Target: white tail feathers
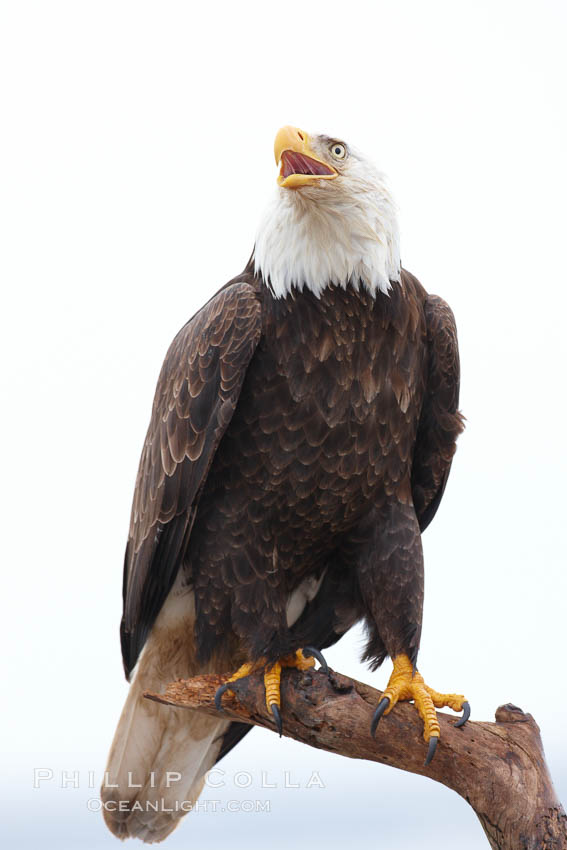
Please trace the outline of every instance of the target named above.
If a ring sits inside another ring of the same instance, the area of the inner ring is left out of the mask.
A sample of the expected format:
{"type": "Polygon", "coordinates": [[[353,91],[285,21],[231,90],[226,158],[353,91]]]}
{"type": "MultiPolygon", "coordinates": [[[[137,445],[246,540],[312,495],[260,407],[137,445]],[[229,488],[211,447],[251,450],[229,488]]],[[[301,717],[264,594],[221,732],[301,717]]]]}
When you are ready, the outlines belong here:
{"type": "Polygon", "coordinates": [[[193,618],[188,596],[181,599],[170,594],[145,646],[113,740],[101,793],[104,817],[109,828],[118,838],[136,837],[148,843],[161,841],[176,827],[181,817],[189,811],[201,792],[207,771],[214,765],[221,745],[221,739],[229,724],[189,710],[171,708],[146,699],[142,695],[145,690],[160,691],[166,683],[180,677],[185,678],[199,673],[194,657],[192,634],[193,618]]]}

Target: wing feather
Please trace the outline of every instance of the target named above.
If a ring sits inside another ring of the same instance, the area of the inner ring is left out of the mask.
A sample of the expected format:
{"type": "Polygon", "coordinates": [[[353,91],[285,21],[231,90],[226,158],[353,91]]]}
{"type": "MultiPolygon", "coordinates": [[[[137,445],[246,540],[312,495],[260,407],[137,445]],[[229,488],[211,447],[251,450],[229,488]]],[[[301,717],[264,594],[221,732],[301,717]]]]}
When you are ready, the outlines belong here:
{"type": "Polygon", "coordinates": [[[141,457],[135,489],[124,567],[121,639],[125,672],[129,677],[150,630],[174,581],[188,541],[200,493],[218,445],[234,413],[246,372],[261,335],[261,307],[255,288],[244,282],[237,282],[223,289],[188,322],[175,338],[167,354],[158,380],[151,419],[141,457]]]}
{"type": "Polygon", "coordinates": [[[438,296],[428,295],[425,302],[428,352],[429,357],[426,393],[417,434],[412,470],[412,487],[413,499],[421,531],[425,530],[433,518],[441,501],[449,474],[458,436],[462,432],[464,420],[458,409],[459,400],[460,368],[456,324],[451,308],[438,296]]]}

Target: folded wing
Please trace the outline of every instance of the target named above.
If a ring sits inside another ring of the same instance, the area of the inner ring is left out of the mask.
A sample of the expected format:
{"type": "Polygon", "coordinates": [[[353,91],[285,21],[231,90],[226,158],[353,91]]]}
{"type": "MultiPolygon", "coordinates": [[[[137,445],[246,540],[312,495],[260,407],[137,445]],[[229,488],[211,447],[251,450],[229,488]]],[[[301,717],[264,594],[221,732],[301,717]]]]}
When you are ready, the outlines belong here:
{"type": "Polygon", "coordinates": [[[439,296],[429,295],[424,303],[427,326],[428,358],[428,371],[426,393],[417,434],[412,471],[412,487],[413,499],[421,531],[425,530],[435,515],[441,500],[449,474],[458,436],[463,430],[463,418],[458,409],[460,377],[459,355],[455,319],[450,307],[439,296]]]}
{"type": "Polygon", "coordinates": [[[247,282],[236,282],[223,289],[185,325],[174,340],[166,356],[158,381],[151,418],[141,457],[134,496],[128,541],[125,556],[123,584],[123,615],[120,632],[125,673],[129,678],[150,630],[173,584],[186,548],[200,495],[216,450],[235,410],[248,365],[254,353],[261,334],[261,308],[255,290],[247,282]]]}

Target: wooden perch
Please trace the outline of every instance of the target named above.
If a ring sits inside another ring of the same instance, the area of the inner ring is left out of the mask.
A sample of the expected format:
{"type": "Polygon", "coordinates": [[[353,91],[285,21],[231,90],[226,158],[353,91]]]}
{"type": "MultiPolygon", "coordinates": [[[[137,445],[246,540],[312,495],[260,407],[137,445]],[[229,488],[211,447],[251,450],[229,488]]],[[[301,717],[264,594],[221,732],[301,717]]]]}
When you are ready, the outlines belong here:
{"type": "MultiPolygon", "coordinates": [[[[433,763],[424,768],[427,747],[422,736],[422,723],[415,709],[407,703],[398,704],[393,712],[380,721],[375,740],[370,737],[370,722],[382,695],[370,686],[331,671],[329,678],[320,671],[285,670],[282,676],[282,714],[284,735],[309,745],[353,758],[372,760],[431,778],[454,790],[470,804],[479,818],[492,848],[500,850],[567,850],[567,817],[555,793],[546,764],[538,726],[530,715],[510,704],[497,708],[495,722],[470,722],[461,729],[454,729],[455,717],[440,713],[441,738],[433,763]]],[[[259,673],[233,683],[234,693],[228,692],[223,697],[223,717],[275,730],[265,704],[263,681],[259,673]]],[[[218,715],[214,705],[215,692],[224,679],[216,675],[206,675],[169,684],[164,694],[145,693],[146,697],[168,705],[199,710],[212,715],[218,715]]]]}

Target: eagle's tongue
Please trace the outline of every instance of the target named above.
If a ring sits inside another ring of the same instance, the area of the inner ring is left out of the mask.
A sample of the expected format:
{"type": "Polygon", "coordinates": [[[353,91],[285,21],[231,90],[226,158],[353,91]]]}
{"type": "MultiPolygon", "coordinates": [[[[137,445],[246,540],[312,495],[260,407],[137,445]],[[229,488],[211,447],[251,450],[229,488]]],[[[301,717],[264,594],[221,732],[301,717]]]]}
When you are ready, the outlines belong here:
{"type": "Polygon", "coordinates": [[[329,175],[333,173],[332,169],[324,164],[296,151],[285,150],[282,155],[282,176],[285,178],[293,174],[320,175],[329,175]]]}

